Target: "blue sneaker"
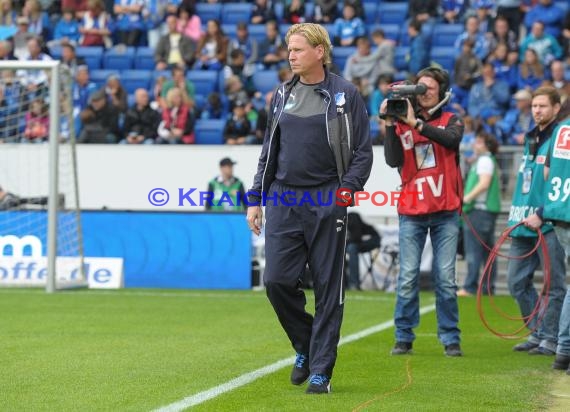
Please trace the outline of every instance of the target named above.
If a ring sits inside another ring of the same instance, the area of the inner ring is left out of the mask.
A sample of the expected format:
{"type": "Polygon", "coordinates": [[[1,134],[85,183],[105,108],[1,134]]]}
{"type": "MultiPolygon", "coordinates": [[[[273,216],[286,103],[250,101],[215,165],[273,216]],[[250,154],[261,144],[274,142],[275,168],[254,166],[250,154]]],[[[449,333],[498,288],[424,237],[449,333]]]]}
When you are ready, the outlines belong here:
{"type": "Polygon", "coordinates": [[[306,391],[307,394],[325,394],[331,392],[331,386],[329,377],[323,374],[312,374],[309,380],[309,385],[306,391]]]}
{"type": "Polygon", "coordinates": [[[291,373],[291,383],[294,385],[300,385],[304,383],[308,378],[310,374],[309,367],[309,361],[308,356],[297,352],[296,360],[291,373]]]}

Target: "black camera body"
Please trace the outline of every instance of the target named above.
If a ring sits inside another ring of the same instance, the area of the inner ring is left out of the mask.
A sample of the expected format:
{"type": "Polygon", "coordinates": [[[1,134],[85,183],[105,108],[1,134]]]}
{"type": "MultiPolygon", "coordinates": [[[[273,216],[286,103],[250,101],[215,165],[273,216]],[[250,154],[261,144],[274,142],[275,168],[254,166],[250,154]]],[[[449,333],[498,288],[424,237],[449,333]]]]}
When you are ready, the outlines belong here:
{"type": "MultiPolygon", "coordinates": [[[[384,116],[389,116],[398,118],[399,117],[406,117],[408,110],[408,99],[405,97],[392,97],[387,100],[386,113],[384,116]]],[[[410,100],[415,107],[414,101],[410,100]]],[[[413,98],[415,96],[409,96],[409,98],[413,98]]]]}
{"type": "Polygon", "coordinates": [[[380,118],[393,117],[398,118],[407,116],[408,110],[408,100],[412,104],[412,108],[416,111],[416,96],[425,94],[427,91],[427,85],[420,83],[416,85],[412,84],[399,84],[392,86],[390,96],[387,100],[386,110],[386,114],[379,114],[380,118]]]}

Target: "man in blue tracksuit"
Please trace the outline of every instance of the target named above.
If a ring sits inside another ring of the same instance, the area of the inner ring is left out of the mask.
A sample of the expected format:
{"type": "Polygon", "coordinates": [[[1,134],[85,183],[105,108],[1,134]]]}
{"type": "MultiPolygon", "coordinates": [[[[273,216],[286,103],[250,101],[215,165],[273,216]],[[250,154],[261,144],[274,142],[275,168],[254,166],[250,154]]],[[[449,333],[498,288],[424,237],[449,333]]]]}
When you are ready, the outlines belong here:
{"type": "Polygon", "coordinates": [[[344,304],[343,276],[345,255],[347,205],[351,203],[353,192],[362,190],[371,170],[372,154],[368,116],[363,99],[351,83],[329,72],[325,65],[330,63],[332,46],[326,29],[316,24],[304,23],[291,26],[286,36],[293,79],[277,88],[272,100],[264,143],[252,189],[249,191],[247,221],[252,231],[259,235],[263,218],[261,206],[266,205],[266,264],[264,279],[267,295],[297,354],[297,358],[291,374],[291,382],[297,386],[309,379],[308,393],[328,393],[336,357],[344,304]],[[305,310],[306,299],[300,281],[307,263],[312,271],[315,297],[315,312],[314,317],[305,310]]]}

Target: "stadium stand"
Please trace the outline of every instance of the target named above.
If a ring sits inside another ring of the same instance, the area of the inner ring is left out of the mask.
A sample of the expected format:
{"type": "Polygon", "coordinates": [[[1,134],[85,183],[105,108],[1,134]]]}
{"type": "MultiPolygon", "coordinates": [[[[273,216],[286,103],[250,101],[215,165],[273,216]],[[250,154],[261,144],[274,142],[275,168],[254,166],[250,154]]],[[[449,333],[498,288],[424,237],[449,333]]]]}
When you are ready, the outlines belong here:
{"type": "Polygon", "coordinates": [[[222,24],[236,24],[240,22],[249,22],[251,18],[252,9],[253,5],[250,3],[226,3],[222,5],[221,20],[222,24]]]}
{"type": "Polygon", "coordinates": [[[201,18],[202,22],[206,22],[209,20],[220,20],[222,13],[222,4],[218,3],[196,3],[196,11],[197,15],[201,18]]]}
{"type": "Polygon", "coordinates": [[[146,70],[123,70],[120,75],[121,83],[127,92],[127,93],[132,94],[139,88],[149,89],[151,77],[150,76],[150,72],[146,70]]]}
{"type": "Polygon", "coordinates": [[[379,23],[384,24],[397,24],[402,25],[406,20],[408,12],[408,3],[404,2],[386,3],[383,2],[378,5],[377,12],[379,23]]]}
{"type": "Polygon", "coordinates": [[[186,73],[186,78],[191,81],[192,81],[195,87],[195,93],[200,95],[207,96],[212,92],[217,91],[218,83],[218,73],[215,71],[210,71],[192,70],[186,73]]]}
{"type": "Polygon", "coordinates": [[[252,79],[255,89],[263,94],[273,90],[279,82],[278,76],[276,71],[272,70],[262,70],[254,72],[252,79]]]}
{"type": "Polygon", "coordinates": [[[134,61],[134,69],[143,70],[153,70],[156,64],[154,56],[154,50],[149,47],[141,46],[136,49],[134,61]]]}
{"type": "Polygon", "coordinates": [[[434,46],[443,47],[450,46],[454,46],[455,42],[457,38],[464,30],[464,24],[437,24],[434,28],[432,41],[434,46]]]}
{"type": "Polygon", "coordinates": [[[101,69],[102,65],[103,49],[98,47],[88,47],[80,46],[76,48],[76,54],[78,57],[82,57],[85,61],[90,70],[97,69],[101,69]]]}
{"type": "Polygon", "coordinates": [[[332,57],[333,62],[341,71],[345,67],[346,61],[350,56],[356,52],[356,46],[347,46],[345,47],[337,47],[333,48],[332,57]]]}
{"type": "Polygon", "coordinates": [[[135,56],[135,47],[115,47],[105,52],[103,59],[103,68],[111,70],[123,70],[132,69],[135,56]]]}

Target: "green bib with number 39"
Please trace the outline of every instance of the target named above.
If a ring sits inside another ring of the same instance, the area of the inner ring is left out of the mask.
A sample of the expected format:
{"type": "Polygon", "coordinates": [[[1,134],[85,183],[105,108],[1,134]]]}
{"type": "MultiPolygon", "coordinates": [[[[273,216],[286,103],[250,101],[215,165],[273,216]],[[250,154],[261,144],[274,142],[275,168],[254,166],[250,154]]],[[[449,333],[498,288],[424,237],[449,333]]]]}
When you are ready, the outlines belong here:
{"type": "Polygon", "coordinates": [[[550,147],[550,167],[549,176],[546,185],[546,198],[543,216],[545,220],[554,220],[570,222],[570,119],[560,123],[560,124],[553,134],[550,147]]]}
{"type": "MultiPolygon", "coordinates": [[[[550,146],[549,141],[545,141],[538,149],[534,155],[530,152],[528,143],[526,143],[521,164],[517,176],[517,180],[514,191],[512,204],[509,212],[508,223],[509,227],[517,224],[527,217],[535,213],[538,208],[544,205],[544,196],[546,183],[544,179],[544,168],[548,151],[550,146]]],[[[538,233],[524,226],[519,226],[511,232],[511,237],[536,237],[538,233]]],[[[552,224],[546,224],[541,227],[543,233],[553,230],[552,224]]]]}

